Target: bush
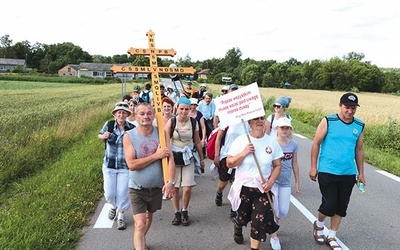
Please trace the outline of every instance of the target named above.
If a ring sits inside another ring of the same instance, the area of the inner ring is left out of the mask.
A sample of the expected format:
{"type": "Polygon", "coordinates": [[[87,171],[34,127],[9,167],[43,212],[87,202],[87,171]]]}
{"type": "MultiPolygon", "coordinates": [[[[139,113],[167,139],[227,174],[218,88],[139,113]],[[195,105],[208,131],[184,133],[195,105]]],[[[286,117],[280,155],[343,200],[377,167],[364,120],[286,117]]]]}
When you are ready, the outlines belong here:
{"type": "Polygon", "coordinates": [[[374,148],[379,149],[386,152],[396,154],[394,155],[400,156],[400,127],[397,121],[392,118],[387,126],[381,126],[375,125],[367,126],[365,130],[365,143],[374,148]]]}

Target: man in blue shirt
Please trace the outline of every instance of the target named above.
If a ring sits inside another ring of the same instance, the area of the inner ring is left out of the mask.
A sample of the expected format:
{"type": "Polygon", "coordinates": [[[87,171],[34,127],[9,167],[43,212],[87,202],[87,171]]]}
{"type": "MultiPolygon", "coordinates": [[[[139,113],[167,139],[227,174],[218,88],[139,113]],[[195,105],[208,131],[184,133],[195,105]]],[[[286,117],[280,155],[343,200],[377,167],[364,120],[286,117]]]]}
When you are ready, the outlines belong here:
{"type": "Polygon", "coordinates": [[[213,122],[213,118],[215,113],[216,107],[214,102],[212,93],[206,92],[204,96],[204,100],[200,102],[198,107],[197,110],[202,113],[205,120],[206,126],[206,131],[207,139],[213,130],[214,129],[213,122]]]}
{"type": "Polygon", "coordinates": [[[358,181],[365,184],[364,169],[364,157],[363,140],[364,122],[354,117],[358,106],[358,97],[353,93],[346,93],[341,97],[339,105],[340,112],[337,114],[332,114],[323,118],[316,131],[311,151],[311,168],[309,172],[310,179],[315,182],[318,178],[319,187],[322,195],[322,202],[318,210],[318,214],[317,219],[314,223],[313,232],[314,239],[320,244],[324,244],[324,240],[333,249],[342,249],[336,240],[336,233],[339,227],[342,217],[346,217],[347,209],[354,184],[358,181]],[[330,229],[327,236],[323,236],[324,222],[326,217],[330,217],[330,229]]]}

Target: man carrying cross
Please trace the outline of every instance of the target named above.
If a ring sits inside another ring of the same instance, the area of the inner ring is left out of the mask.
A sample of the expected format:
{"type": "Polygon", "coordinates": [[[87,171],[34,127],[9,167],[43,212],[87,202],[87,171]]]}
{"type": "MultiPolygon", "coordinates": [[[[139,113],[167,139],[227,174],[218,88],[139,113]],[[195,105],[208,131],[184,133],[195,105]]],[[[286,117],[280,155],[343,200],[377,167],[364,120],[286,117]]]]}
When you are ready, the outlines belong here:
{"type": "Polygon", "coordinates": [[[127,163],[131,171],[130,190],[130,194],[132,206],[132,211],[134,215],[135,227],[133,239],[135,249],[140,250],[148,249],[145,243],[145,236],[151,224],[151,217],[152,213],[161,208],[162,190],[167,197],[172,198],[171,189],[174,185],[175,173],[175,164],[170,150],[169,139],[165,137],[164,122],[162,111],[162,101],[159,74],[193,74],[195,71],[192,67],[188,68],[157,67],[157,55],[166,56],[174,56],[177,52],[173,50],[161,49],[155,49],[154,32],[150,30],[145,34],[148,36],[148,49],[129,48],[128,53],[132,55],[149,55],[150,66],[121,66],[113,65],[110,70],[114,73],[151,73],[153,98],[153,105],[145,103],[140,104],[137,108],[137,119],[139,126],[129,136],[125,136],[124,146],[124,150],[128,156],[127,163]],[[158,130],[151,124],[156,117],[158,130]],[[143,201],[143,197],[149,198],[150,200],[143,201]],[[162,164],[162,174],[159,172],[162,164]],[[158,141],[154,140],[158,135],[158,141]]]}
{"type": "Polygon", "coordinates": [[[161,209],[162,203],[162,192],[168,198],[172,198],[174,191],[175,166],[168,139],[166,147],[160,147],[158,131],[153,125],[154,115],[154,109],[150,103],[139,103],[136,109],[136,119],[139,124],[137,128],[128,132],[123,141],[126,162],[130,170],[129,175],[129,195],[131,202],[131,207],[135,224],[133,239],[133,243],[136,249],[146,249],[145,241],[145,237],[152,223],[153,213],[161,209]],[[163,186],[163,174],[161,166],[161,159],[168,159],[168,175],[170,180],[163,186]]]}

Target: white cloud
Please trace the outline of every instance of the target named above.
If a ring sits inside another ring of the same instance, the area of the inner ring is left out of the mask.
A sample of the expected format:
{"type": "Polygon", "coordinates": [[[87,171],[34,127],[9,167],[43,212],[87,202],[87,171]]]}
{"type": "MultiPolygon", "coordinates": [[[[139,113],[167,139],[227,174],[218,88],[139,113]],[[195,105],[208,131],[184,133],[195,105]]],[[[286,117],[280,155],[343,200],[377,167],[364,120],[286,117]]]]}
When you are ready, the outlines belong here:
{"type": "Polygon", "coordinates": [[[0,16],[0,36],[9,34],[14,43],[26,40],[32,43],[38,42],[48,44],[71,42],[93,55],[98,54],[108,56],[126,53],[130,47],[143,48],[148,47],[146,33],[150,29],[155,32],[156,48],[175,49],[179,58],[188,55],[194,60],[201,60],[224,57],[227,51],[232,48],[239,48],[243,55],[242,59],[251,58],[258,60],[276,60],[280,62],[293,58],[301,61],[317,59],[327,60],[333,57],[341,57],[352,51],[365,54],[365,59],[380,67],[400,67],[400,57],[396,55],[397,49],[400,39],[397,34],[397,29],[400,25],[400,11],[393,7],[391,1],[387,0],[378,1],[362,0],[349,1],[345,0],[326,1],[310,0],[301,1],[291,0],[274,1],[266,0],[218,0],[189,1],[177,0],[164,1],[160,0],[146,1],[119,0],[115,1],[85,1],[71,0],[66,2],[37,0],[38,1],[21,0],[2,2],[2,12],[0,16]]]}

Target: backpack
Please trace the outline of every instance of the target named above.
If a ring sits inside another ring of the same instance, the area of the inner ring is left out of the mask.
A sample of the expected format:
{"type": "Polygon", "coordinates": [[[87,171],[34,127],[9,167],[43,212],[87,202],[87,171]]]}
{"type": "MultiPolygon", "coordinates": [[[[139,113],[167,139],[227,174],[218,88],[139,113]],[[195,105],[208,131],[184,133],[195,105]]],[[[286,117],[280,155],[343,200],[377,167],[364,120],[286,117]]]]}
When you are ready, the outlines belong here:
{"type": "MultiPolygon", "coordinates": [[[[207,156],[210,160],[214,160],[215,156],[215,144],[219,129],[218,127],[211,132],[209,137],[207,141],[206,152],[207,156]]],[[[220,149],[221,149],[225,142],[226,133],[229,128],[229,125],[224,131],[224,133],[222,137],[220,145],[220,149]]]]}
{"type": "Polygon", "coordinates": [[[150,103],[150,91],[146,92],[142,91],[142,93],[140,97],[142,98],[143,102],[150,103]]]}
{"type": "MultiPolygon", "coordinates": [[[[170,137],[171,139],[176,126],[176,116],[172,116],[171,119],[171,128],[170,137]]],[[[194,136],[197,120],[194,118],[190,117],[190,119],[192,126],[192,137],[194,143],[194,136]]]]}
{"type": "MultiPolygon", "coordinates": [[[[115,120],[109,120],[107,124],[107,130],[109,133],[113,133],[114,128],[115,124],[115,120]]],[[[124,130],[127,131],[132,129],[135,128],[135,125],[131,124],[132,123],[127,122],[127,125],[124,126],[124,130]]],[[[107,140],[105,140],[105,147],[106,149],[107,140]]]]}
{"type": "MultiPolygon", "coordinates": [[[[270,131],[271,131],[273,122],[275,117],[275,114],[272,114],[271,117],[270,127],[270,131]]],[[[291,116],[287,114],[285,114],[288,119],[291,119],[291,116]]]]}

